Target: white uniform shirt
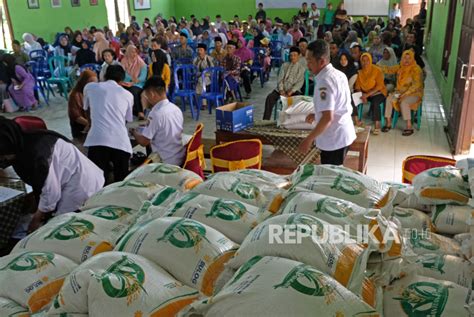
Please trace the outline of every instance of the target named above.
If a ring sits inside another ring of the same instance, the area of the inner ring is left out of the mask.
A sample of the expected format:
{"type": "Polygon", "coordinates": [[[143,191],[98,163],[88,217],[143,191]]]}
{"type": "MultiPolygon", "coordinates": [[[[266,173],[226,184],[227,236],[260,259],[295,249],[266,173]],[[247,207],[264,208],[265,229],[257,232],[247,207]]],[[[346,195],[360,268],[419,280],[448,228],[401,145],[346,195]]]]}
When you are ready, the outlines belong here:
{"type": "Polygon", "coordinates": [[[143,131],[142,135],[151,141],[151,146],[153,151],[158,153],[164,163],[180,166],[184,162],[185,150],[184,146],[182,144],[183,122],[183,115],[181,110],[167,99],[165,99],[155,105],[152,109],[148,117],[149,122],[147,127],[143,131]]]}
{"type": "Polygon", "coordinates": [[[90,108],[91,124],[91,128],[84,144],[85,147],[96,146],[104,146],[124,151],[131,154],[132,149],[126,125],[126,122],[133,122],[133,116],[132,112],[133,102],[133,95],[115,82],[116,81],[109,80],[108,81],[99,83],[90,83],[85,86],[84,91],[84,111],[90,108]]]}
{"type": "Polygon", "coordinates": [[[335,68],[329,63],[315,78],[315,88],[313,100],[315,111],[315,119],[318,123],[322,116],[322,111],[333,111],[333,120],[326,130],[316,138],[315,145],[320,149],[326,151],[333,151],[343,148],[352,144],[356,138],[356,135],[351,116],[352,112],[351,97],[348,81],[346,75],[335,68]]]}
{"type": "Polygon", "coordinates": [[[307,23],[312,26],[313,25],[313,21],[319,22],[320,15],[320,11],[321,10],[317,9],[313,11],[312,8],[309,12],[309,18],[307,23]],[[310,19],[313,17],[317,17],[316,18],[315,20],[310,19]]]}

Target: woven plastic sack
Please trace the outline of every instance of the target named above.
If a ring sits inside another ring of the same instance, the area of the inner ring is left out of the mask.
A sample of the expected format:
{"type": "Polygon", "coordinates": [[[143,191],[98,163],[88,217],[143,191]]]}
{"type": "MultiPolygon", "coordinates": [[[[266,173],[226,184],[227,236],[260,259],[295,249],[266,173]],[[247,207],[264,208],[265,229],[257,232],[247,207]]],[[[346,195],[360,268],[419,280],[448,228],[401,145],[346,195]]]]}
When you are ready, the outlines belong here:
{"type": "Polygon", "coordinates": [[[423,212],[412,208],[407,208],[395,207],[392,214],[392,218],[395,218],[401,225],[401,229],[415,229],[419,231],[424,231],[428,230],[434,232],[436,231],[429,216],[423,212]]]}
{"type": "Polygon", "coordinates": [[[452,234],[469,233],[471,225],[474,225],[474,208],[468,205],[464,206],[444,205],[437,205],[432,207],[432,220],[436,228],[436,232],[447,234],[452,234]]]}
{"type": "Polygon", "coordinates": [[[422,204],[417,196],[416,196],[414,187],[410,185],[409,186],[400,188],[396,188],[392,187],[391,190],[395,190],[394,198],[389,202],[393,207],[397,207],[413,209],[419,210],[425,212],[431,212],[431,205],[422,204]]]}
{"type": "Polygon", "coordinates": [[[364,208],[380,208],[385,206],[389,199],[389,186],[379,182],[361,173],[344,167],[331,165],[317,165],[308,164],[300,166],[292,175],[291,179],[293,186],[312,191],[321,194],[331,196],[352,202],[364,208]]]}
{"type": "Polygon", "coordinates": [[[170,205],[174,204],[183,194],[182,192],[177,189],[167,186],[157,192],[151,200],[144,201],[138,213],[140,217],[137,219],[137,223],[142,223],[154,219],[163,217],[168,211],[170,205]]]}
{"type": "Polygon", "coordinates": [[[88,199],[81,209],[84,210],[112,205],[129,208],[135,210],[139,210],[145,200],[148,200],[152,198],[156,192],[157,192],[164,187],[150,182],[144,182],[132,180],[124,181],[111,184],[105,187],[88,199]]]}
{"type": "Polygon", "coordinates": [[[30,314],[28,309],[24,307],[13,301],[6,298],[0,298],[0,316],[17,317],[30,317],[30,314]]]}
{"type": "Polygon", "coordinates": [[[474,268],[474,265],[468,261],[456,256],[436,254],[426,254],[418,257],[416,261],[417,265],[417,270],[420,275],[431,277],[436,279],[450,281],[464,287],[468,288],[472,288],[472,272],[474,268]]]}
{"type": "Polygon", "coordinates": [[[150,164],[143,165],[136,169],[125,178],[126,181],[131,180],[149,182],[165,186],[165,185],[179,189],[182,191],[190,190],[198,184],[202,182],[202,178],[194,172],[181,168],[178,166],[161,163],[152,163],[150,164]]]}
{"type": "Polygon", "coordinates": [[[288,129],[292,129],[309,130],[313,129],[316,125],[316,123],[306,123],[306,117],[310,114],[314,114],[314,108],[313,101],[312,97],[305,96],[283,97],[282,95],[281,99],[282,105],[282,109],[279,113],[278,123],[277,121],[278,126],[288,129]]]}
{"type": "Polygon", "coordinates": [[[410,275],[395,282],[386,288],[384,294],[384,316],[388,317],[413,316],[446,316],[467,317],[474,313],[474,294],[471,290],[448,281],[444,281],[422,276],[410,275]]]}
{"type": "Polygon", "coordinates": [[[360,294],[369,252],[365,247],[349,237],[349,234],[341,229],[309,215],[301,214],[278,215],[268,219],[252,230],[243,242],[233,258],[228,264],[229,268],[236,270],[254,256],[279,256],[303,262],[314,267],[331,276],[344,286],[356,293],[360,294]],[[339,242],[334,240],[337,236],[341,238],[339,242]],[[306,233],[298,238],[297,234],[306,233]],[[289,239],[284,239],[287,234],[289,239]]]}
{"type": "Polygon", "coordinates": [[[466,181],[468,180],[468,174],[469,170],[474,169],[474,159],[472,158],[466,158],[464,159],[463,159],[456,161],[456,168],[460,169],[463,176],[466,181]]]}
{"type": "Polygon", "coordinates": [[[78,263],[80,263],[97,254],[113,250],[118,239],[127,232],[129,227],[120,223],[81,213],[70,213],[55,217],[49,222],[18,242],[11,253],[17,253],[27,251],[47,251],[56,253],[64,256],[78,263]]]}
{"type": "Polygon", "coordinates": [[[196,317],[203,316],[210,317],[273,316],[364,316],[377,315],[375,310],[328,275],[314,267],[300,262],[278,257],[263,257],[257,256],[244,263],[232,278],[218,294],[208,299],[191,304],[182,316],[189,317],[196,317]]]}
{"type": "Polygon", "coordinates": [[[103,207],[94,208],[82,211],[81,214],[89,215],[110,221],[113,221],[129,226],[134,224],[139,215],[137,211],[130,208],[114,206],[105,206],[103,207]]]}
{"type": "Polygon", "coordinates": [[[272,183],[278,187],[281,188],[285,188],[290,186],[290,183],[287,177],[278,174],[263,170],[253,169],[242,169],[240,170],[233,171],[233,172],[240,175],[246,175],[260,179],[263,181],[272,183]]]}
{"type": "Polygon", "coordinates": [[[122,316],[148,316],[152,317],[165,316],[174,316],[183,308],[195,300],[199,295],[197,291],[177,281],[164,270],[151,261],[141,256],[120,252],[110,252],[95,257],[77,267],[66,280],[49,312],[51,314],[72,313],[87,313],[91,316],[115,317],[122,316]]]}
{"type": "Polygon", "coordinates": [[[231,199],[219,198],[201,194],[193,193],[187,193],[177,201],[174,205],[170,206],[165,216],[189,218],[198,221],[215,229],[222,233],[234,242],[241,243],[252,229],[261,222],[272,215],[269,211],[231,199]]]}
{"type": "Polygon", "coordinates": [[[277,212],[281,204],[283,190],[270,181],[266,181],[251,175],[233,172],[221,172],[211,176],[208,180],[195,187],[191,192],[208,195],[220,198],[234,199],[260,208],[264,208],[272,212],[277,212]]]}
{"type": "Polygon", "coordinates": [[[461,170],[452,166],[444,166],[446,167],[434,168],[425,171],[415,176],[413,180],[413,185],[415,189],[415,193],[419,199],[420,203],[433,205],[442,204],[458,204],[463,205],[467,204],[470,197],[467,184],[462,177],[461,170]]]}
{"type": "Polygon", "coordinates": [[[458,234],[453,237],[461,246],[461,251],[464,256],[472,263],[474,264],[474,235],[471,233],[465,233],[461,234],[458,234]]]}
{"type": "Polygon", "coordinates": [[[35,313],[47,308],[51,303],[63,284],[65,278],[73,269],[77,267],[76,263],[60,255],[49,252],[23,252],[10,255],[0,258],[0,297],[11,300],[22,306],[27,308],[31,313],[35,313]]]}
{"type": "Polygon", "coordinates": [[[429,232],[420,232],[417,230],[411,230],[405,233],[407,244],[415,253],[419,255],[428,254],[437,254],[458,256],[463,257],[463,255],[460,244],[453,239],[444,236],[429,232]]]}
{"type": "Polygon", "coordinates": [[[153,261],[165,269],[179,280],[207,295],[212,295],[215,283],[224,269],[224,265],[234,254],[238,246],[215,229],[191,219],[171,217],[166,217],[153,220],[133,227],[121,241],[116,248],[117,251],[123,251],[141,255],[153,261]]]}

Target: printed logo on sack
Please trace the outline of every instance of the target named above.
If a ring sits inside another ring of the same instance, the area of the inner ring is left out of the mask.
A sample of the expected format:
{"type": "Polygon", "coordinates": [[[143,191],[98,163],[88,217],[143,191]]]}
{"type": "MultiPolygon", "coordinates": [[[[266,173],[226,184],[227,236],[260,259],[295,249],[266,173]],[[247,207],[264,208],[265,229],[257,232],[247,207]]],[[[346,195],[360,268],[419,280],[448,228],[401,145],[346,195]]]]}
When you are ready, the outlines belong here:
{"type": "Polygon", "coordinates": [[[149,182],[143,182],[132,180],[128,180],[130,181],[125,181],[120,185],[117,187],[131,187],[142,188],[146,188],[154,186],[155,185],[149,182]]]}
{"type": "Polygon", "coordinates": [[[159,165],[152,170],[151,173],[156,173],[169,174],[178,173],[180,170],[180,168],[176,166],[168,165],[159,165]]]}
{"type": "Polygon", "coordinates": [[[261,256],[255,256],[249,260],[243,265],[242,265],[233,279],[230,283],[229,285],[231,285],[238,281],[244,274],[248,271],[257,263],[264,257],[261,256]]]}
{"type": "Polygon", "coordinates": [[[83,219],[79,219],[74,216],[71,219],[55,228],[49,235],[44,238],[44,240],[53,239],[62,240],[62,241],[75,239],[79,238],[82,240],[88,237],[89,234],[93,233],[94,227],[93,223],[83,219]]]}
{"type": "Polygon", "coordinates": [[[393,299],[400,301],[403,311],[409,316],[426,316],[441,317],[446,305],[449,295],[449,291],[447,287],[435,283],[427,282],[418,282],[409,285],[402,293],[400,297],[394,297],[393,299]]]}
{"type": "Polygon", "coordinates": [[[7,265],[0,269],[0,271],[8,270],[19,271],[26,271],[35,270],[40,271],[50,264],[54,266],[53,260],[55,256],[53,253],[47,252],[26,252],[16,257],[7,264],[7,265]]]}
{"type": "Polygon", "coordinates": [[[260,192],[260,191],[257,186],[254,185],[249,183],[244,182],[240,180],[237,180],[231,187],[231,191],[235,193],[239,196],[244,199],[255,199],[259,196],[260,192]]]}
{"type": "Polygon", "coordinates": [[[131,214],[131,209],[129,208],[128,208],[108,206],[103,208],[98,209],[91,213],[91,215],[104,219],[109,220],[116,220],[129,215],[131,214]]]}
{"type": "Polygon", "coordinates": [[[245,216],[246,212],[246,208],[243,204],[239,202],[234,200],[229,200],[219,199],[215,201],[209,213],[205,215],[206,217],[219,218],[223,220],[229,221],[233,221],[238,220],[245,216]]]}
{"type": "Polygon", "coordinates": [[[436,245],[433,241],[429,240],[429,231],[422,232],[421,234],[414,230],[412,230],[410,236],[410,242],[413,248],[422,248],[428,250],[435,251],[439,249],[439,245],[436,245]]]}
{"type": "Polygon", "coordinates": [[[441,274],[445,274],[445,272],[443,269],[445,265],[445,259],[444,255],[435,255],[429,254],[431,255],[420,256],[422,257],[415,262],[420,263],[424,266],[423,267],[434,271],[438,271],[441,274]]]}
{"type": "Polygon", "coordinates": [[[327,197],[320,200],[316,203],[316,207],[314,211],[316,213],[321,212],[325,213],[334,217],[340,218],[347,217],[348,213],[349,214],[355,213],[348,202],[344,202],[340,200],[329,198],[331,197],[327,197]]]}
{"type": "Polygon", "coordinates": [[[185,248],[198,247],[200,243],[204,240],[208,241],[206,237],[206,230],[204,226],[197,222],[192,220],[183,218],[175,222],[167,228],[164,233],[163,237],[157,239],[157,242],[170,242],[174,246],[180,248],[185,248]]]}
{"type": "Polygon", "coordinates": [[[431,169],[427,171],[427,174],[432,177],[435,178],[444,178],[448,180],[449,181],[454,178],[456,178],[456,172],[457,170],[448,169],[444,168],[434,168],[436,169],[431,169]]]}
{"type": "Polygon", "coordinates": [[[394,212],[394,215],[398,216],[396,217],[406,218],[411,217],[413,215],[412,211],[407,209],[395,208],[393,212],[394,212]]]}
{"type": "Polygon", "coordinates": [[[100,275],[96,274],[94,276],[97,280],[101,282],[103,289],[108,296],[114,298],[127,298],[127,305],[132,304],[140,295],[141,291],[145,292],[147,291],[142,287],[145,279],[145,274],[142,268],[136,263],[125,255],[120,260],[114,263],[101,274],[100,275]]]}
{"type": "Polygon", "coordinates": [[[433,215],[432,216],[432,221],[435,225],[437,221],[440,214],[446,209],[447,205],[437,205],[435,209],[435,211],[433,215]]]}
{"type": "Polygon", "coordinates": [[[324,296],[328,297],[334,293],[334,287],[327,283],[330,281],[324,280],[324,274],[310,266],[304,264],[300,264],[292,269],[285,277],[283,281],[279,284],[273,286],[274,289],[283,288],[288,288],[290,287],[299,292],[306,295],[313,296],[324,296]]]}
{"type": "Polygon", "coordinates": [[[336,178],[333,185],[332,184],[331,189],[335,189],[343,192],[349,195],[358,195],[365,191],[367,189],[366,188],[363,183],[355,178],[346,176],[339,174],[336,178]]]}

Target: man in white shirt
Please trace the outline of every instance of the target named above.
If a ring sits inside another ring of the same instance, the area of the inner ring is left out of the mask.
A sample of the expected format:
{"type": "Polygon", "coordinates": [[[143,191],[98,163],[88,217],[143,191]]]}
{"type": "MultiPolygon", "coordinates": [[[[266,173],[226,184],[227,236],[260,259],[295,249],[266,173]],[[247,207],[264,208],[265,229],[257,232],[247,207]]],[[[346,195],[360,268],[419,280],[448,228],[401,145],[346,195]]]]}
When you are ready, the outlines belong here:
{"type": "Polygon", "coordinates": [[[320,11],[315,3],[311,3],[311,9],[309,13],[308,24],[312,30],[312,35],[311,39],[313,40],[317,39],[317,35],[319,27],[320,11]]]}
{"type": "Polygon", "coordinates": [[[106,179],[110,171],[110,163],[113,163],[114,182],[121,181],[127,176],[129,169],[129,160],[132,153],[132,149],[126,126],[126,122],[133,122],[132,110],[134,101],[132,94],[118,84],[125,79],[125,72],[121,65],[110,65],[107,69],[105,76],[105,82],[87,84],[84,89],[84,109],[90,111],[91,123],[91,127],[88,133],[84,146],[88,148],[88,157],[99,167],[104,171],[104,175],[106,179]]]}
{"type": "Polygon", "coordinates": [[[337,70],[330,63],[330,53],[328,43],[323,40],[317,40],[309,44],[306,57],[309,70],[316,76],[315,81],[314,102],[315,114],[309,115],[306,120],[308,123],[317,122],[316,126],[306,139],[300,144],[299,149],[302,153],[307,153],[314,142],[317,148],[321,149],[321,164],[325,164],[342,165],[349,146],[353,143],[356,138],[355,131],[351,116],[352,112],[351,97],[348,81],[344,73],[337,70]]]}
{"type": "Polygon", "coordinates": [[[181,110],[167,99],[165,82],[159,77],[154,76],[148,79],[144,86],[142,94],[142,102],[144,108],[152,108],[148,118],[148,124],[140,134],[132,128],[131,132],[135,139],[140,145],[145,146],[151,145],[153,152],[157,152],[164,163],[180,166],[184,163],[185,149],[182,143],[183,123],[183,115],[181,110]]]}
{"type": "Polygon", "coordinates": [[[399,18],[401,19],[401,10],[399,8],[399,4],[397,3],[393,3],[393,8],[389,10],[389,19],[392,20],[393,20],[398,17],[399,18]]]}

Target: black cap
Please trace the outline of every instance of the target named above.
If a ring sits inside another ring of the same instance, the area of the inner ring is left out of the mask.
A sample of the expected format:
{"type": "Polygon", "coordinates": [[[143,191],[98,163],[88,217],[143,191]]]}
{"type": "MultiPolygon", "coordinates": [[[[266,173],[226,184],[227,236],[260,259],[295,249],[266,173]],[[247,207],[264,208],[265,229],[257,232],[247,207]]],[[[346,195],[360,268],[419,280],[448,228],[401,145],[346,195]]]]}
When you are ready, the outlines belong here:
{"type": "Polygon", "coordinates": [[[237,47],[237,43],[234,41],[228,41],[227,46],[232,45],[236,47],[237,47]]]}
{"type": "Polygon", "coordinates": [[[214,41],[217,42],[221,42],[222,44],[222,38],[219,36],[218,36],[214,38],[214,41]]]}
{"type": "Polygon", "coordinates": [[[290,48],[290,53],[294,52],[298,52],[296,53],[300,54],[300,49],[297,47],[294,46],[290,48]]]}
{"type": "Polygon", "coordinates": [[[188,36],[185,32],[181,32],[180,35],[181,36],[186,37],[184,38],[188,38],[188,36]]]}
{"type": "Polygon", "coordinates": [[[207,50],[207,45],[204,43],[199,43],[197,46],[197,48],[201,48],[205,50],[207,50]]]}
{"type": "Polygon", "coordinates": [[[303,37],[304,38],[300,38],[300,41],[299,39],[298,44],[302,42],[308,43],[308,40],[307,39],[303,37]]]}

